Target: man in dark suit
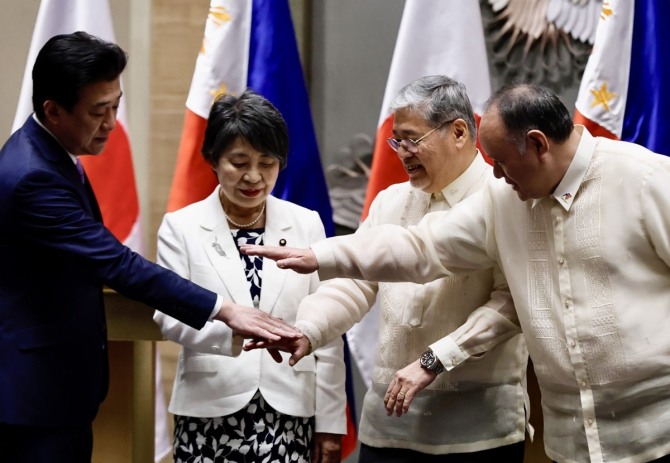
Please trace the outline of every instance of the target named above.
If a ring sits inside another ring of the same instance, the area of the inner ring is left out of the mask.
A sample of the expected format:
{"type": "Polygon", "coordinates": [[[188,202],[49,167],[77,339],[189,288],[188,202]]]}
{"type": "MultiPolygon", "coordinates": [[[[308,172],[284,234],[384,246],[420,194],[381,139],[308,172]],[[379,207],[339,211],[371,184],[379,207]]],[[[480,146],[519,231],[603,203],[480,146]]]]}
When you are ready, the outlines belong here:
{"type": "Polygon", "coordinates": [[[135,254],[116,240],[103,224],[95,197],[77,156],[102,152],[114,125],[121,94],[120,75],[126,64],[126,53],[119,47],[82,32],[52,37],[39,52],[33,70],[33,114],[0,150],[0,463],[90,462],[92,451],[92,422],[107,390],[108,378],[106,328],[102,294],[103,284],[152,306],[198,329],[210,320],[222,320],[241,336],[275,339],[300,337],[291,327],[258,310],[236,305],[135,254]]]}

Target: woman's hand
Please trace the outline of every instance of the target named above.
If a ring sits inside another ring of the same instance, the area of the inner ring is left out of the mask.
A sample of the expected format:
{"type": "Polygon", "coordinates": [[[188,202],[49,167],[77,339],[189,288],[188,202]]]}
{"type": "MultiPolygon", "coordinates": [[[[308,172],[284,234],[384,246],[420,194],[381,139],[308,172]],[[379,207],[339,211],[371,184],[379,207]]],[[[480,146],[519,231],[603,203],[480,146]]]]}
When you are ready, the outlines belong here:
{"type": "Polygon", "coordinates": [[[314,442],[314,446],[312,454],[312,463],[341,463],[341,443],[342,435],[329,433],[315,433],[314,442]]]}

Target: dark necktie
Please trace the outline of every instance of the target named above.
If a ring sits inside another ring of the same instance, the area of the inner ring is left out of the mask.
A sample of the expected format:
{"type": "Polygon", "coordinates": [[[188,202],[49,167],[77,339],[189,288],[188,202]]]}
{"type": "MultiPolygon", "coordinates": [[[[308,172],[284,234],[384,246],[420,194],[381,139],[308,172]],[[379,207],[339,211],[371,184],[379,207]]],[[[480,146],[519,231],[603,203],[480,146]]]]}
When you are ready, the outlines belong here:
{"type": "Polygon", "coordinates": [[[76,159],[76,164],[75,164],[82,184],[86,183],[85,182],[85,175],[83,166],[78,156],[76,159]]]}

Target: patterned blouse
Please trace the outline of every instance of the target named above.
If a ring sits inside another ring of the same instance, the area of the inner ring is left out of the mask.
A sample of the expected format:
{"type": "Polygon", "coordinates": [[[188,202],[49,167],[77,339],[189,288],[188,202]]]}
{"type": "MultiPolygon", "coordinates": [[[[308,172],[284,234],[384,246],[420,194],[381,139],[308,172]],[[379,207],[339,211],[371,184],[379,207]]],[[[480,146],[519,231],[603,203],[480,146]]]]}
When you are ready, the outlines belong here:
{"type": "Polygon", "coordinates": [[[264,233],[264,228],[257,228],[253,229],[236,229],[231,230],[232,237],[238,249],[241,258],[244,263],[246,277],[250,284],[250,291],[254,307],[259,308],[262,281],[262,269],[263,261],[262,257],[256,256],[250,256],[240,252],[240,247],[245,244],[263,245],[264,233]]]}

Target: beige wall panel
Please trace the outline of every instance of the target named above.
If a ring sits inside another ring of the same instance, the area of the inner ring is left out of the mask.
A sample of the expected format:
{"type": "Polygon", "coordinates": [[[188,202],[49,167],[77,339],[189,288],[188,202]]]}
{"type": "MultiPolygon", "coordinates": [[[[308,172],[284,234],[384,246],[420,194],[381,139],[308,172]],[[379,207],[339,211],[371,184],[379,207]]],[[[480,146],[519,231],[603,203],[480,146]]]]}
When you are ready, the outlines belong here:
{"type": "Polygon", "coordinates": [[[197,55],[202,39],[205,22],[209,7],[209,0],[152,0],[151,32],[152,36],[151,77],[151,145],[149,177],[150,181],[148,220],[147,241],[147,257],[155,258],[156,240],[156,231],[165,212],[169,190],[180,140],[186,99],[190,85],[197,55]]]}

